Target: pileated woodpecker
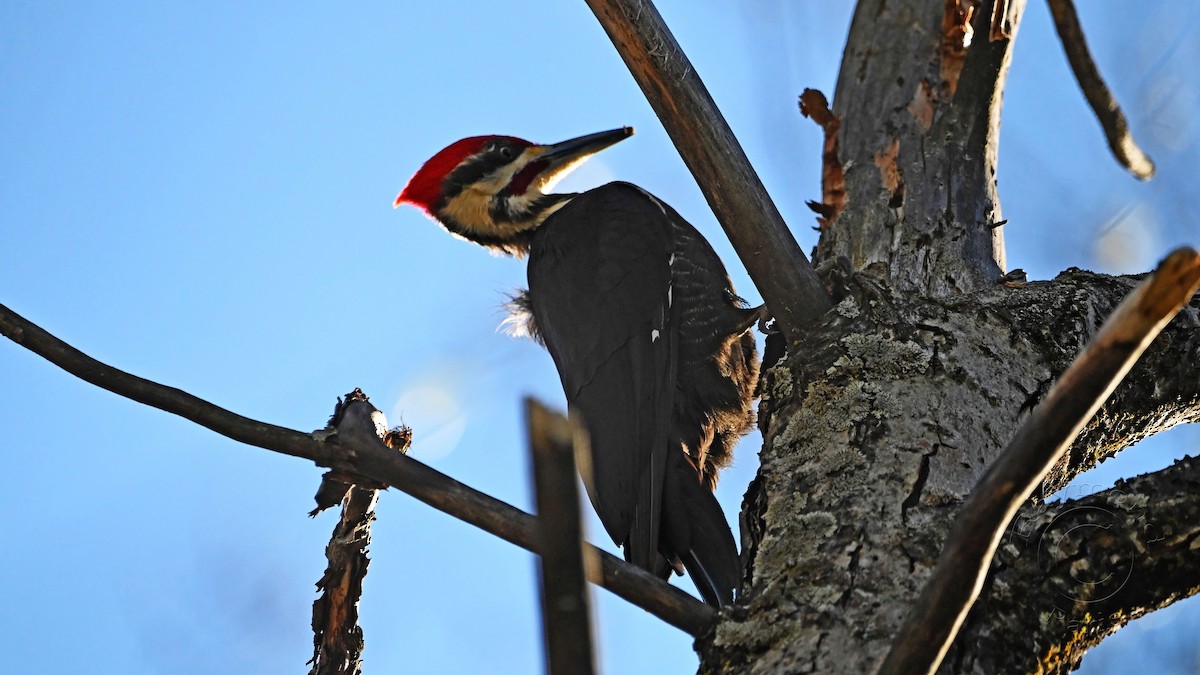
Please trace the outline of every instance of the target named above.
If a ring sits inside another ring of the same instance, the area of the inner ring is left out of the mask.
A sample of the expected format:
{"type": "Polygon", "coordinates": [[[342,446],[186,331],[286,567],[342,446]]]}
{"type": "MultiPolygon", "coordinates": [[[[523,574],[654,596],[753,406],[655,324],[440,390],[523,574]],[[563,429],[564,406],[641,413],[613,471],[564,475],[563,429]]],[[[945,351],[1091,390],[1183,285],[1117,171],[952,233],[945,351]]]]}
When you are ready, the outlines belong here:
{"type": "Polygon", "coordinates": [[[556,364],[572,414],[581,417],[591,443],[591,471],[584,484],[604,526],[629,561],[664,577],[687,570],[706,601],[717,606],[731,603],[742,573],[734,539],[713,492],[719,470],[730,463],[733,444],[754,424],[751,406],[759,368],[751,328],[760,315],[736,295],[721,261],[701,234],[668,206],[635,185],[617,181],[579,194],[545,194],[556,181],[591,155],[632,135],[632,128],[624,128],[584,136],[553,145],[538,145],[510,136],[477,136],[454,142],[427,161],[394,201],[418,206],[451,233],[493,251],[517,257],[528,255],[528,290],[515,297],[509,322],[546,346],[556,364]]]}

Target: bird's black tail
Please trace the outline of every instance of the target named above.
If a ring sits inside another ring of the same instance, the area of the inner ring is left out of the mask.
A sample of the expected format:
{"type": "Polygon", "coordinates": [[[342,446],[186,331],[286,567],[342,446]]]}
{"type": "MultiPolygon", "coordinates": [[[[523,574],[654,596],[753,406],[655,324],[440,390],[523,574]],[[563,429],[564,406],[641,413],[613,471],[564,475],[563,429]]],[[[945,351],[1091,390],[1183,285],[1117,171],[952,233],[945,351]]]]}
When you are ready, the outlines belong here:
{"type": "Polygon", "coordinates": [[[731,604],[742,579],[742,569],[733,535],[714,494],[698,480],[697,471],[682,452],[673,451],[668,458],[665,477],[661,535],[663,548],[668,560],[677,559],[682,563],[705,601],[717,607],[731,604]]]}

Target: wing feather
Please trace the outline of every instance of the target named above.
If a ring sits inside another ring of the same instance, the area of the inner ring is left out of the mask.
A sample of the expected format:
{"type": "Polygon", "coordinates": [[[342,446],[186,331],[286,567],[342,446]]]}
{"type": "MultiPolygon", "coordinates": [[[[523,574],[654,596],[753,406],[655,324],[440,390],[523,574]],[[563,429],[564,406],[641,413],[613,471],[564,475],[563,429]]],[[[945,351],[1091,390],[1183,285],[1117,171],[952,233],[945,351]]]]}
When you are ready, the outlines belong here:
{"type": "Polygon", "coordinates": [[[658,545],[668,448],[672,447],[672,414],[678,374],[678,320],[671,320],[669,259],[674,249],[672,234],[659,206],[634,186],[616,183],[579,195],[547,220],[534,238],[529,265],[530,305],[540,333],[557,366],[571,411],[581,416],[590,436],[593,482],[585,487],[609,535],[625,548],[626,559],[648,569],[659,568],[658,545]]]}

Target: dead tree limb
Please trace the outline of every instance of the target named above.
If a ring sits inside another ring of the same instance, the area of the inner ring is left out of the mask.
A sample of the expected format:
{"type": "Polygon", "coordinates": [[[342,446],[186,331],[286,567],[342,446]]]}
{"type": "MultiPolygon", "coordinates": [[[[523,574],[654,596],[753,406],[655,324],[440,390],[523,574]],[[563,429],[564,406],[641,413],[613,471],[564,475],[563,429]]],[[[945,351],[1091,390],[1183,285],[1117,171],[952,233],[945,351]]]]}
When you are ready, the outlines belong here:
{"type": "Polygon", "coordinates": [[[321,595],[313,602],[314,652],[309,675],[359,675],[362,671],[362,653],[365,645],[364,636],[359,620],[358,606],[362,593],[362,586],[370,561],[366,551],[370,541],[370,526],[374,520],[379,491],[357,486],[348,486],[341,513],[326,550],[327,566],[326,571],[316,585],[321,595]]]}
{"type": "Polygon", "coordinates": [[[1200,563],[1200,496],[1200,459],[1191,456],[1161,470],[1118,482],[1114,487],[1085,497],[1054,504],[1027,504],[1018,514],[996,553],[998,563],[956,644],[954,659],[964,664],[960,672],[1014,672],[1069,673],[1077,668],[1086,651],[1131,621],[1197,593],[1195,572],[1200,563]],[[1029,644],[1034,649],[1010,649],[999,645],[1029,644]]]}
{"type": "MultiPolygon", "coordinates": [[[[1050,281],[1035,281],[1012,287],[1001,285],[954,300],[952,307],[960,317],[946,322],[935,312],[921,312],[910,320],[938,326],[942,330],[960,333],[990,316],[1012,336],[1010,342],[1036,344],[1042,355],[1036,361],[1010,367],[1035,374],[1023,383],[1024,402],[997,417],[1013,416],[1014,424],[1028,414],[1083,350],[1102,322],[1145,278],[1146,274],[1113,276],[1071,268],[1050,281]]],[[[1200,296],[1196,296],[1177,314],[1082,431],[1062,459],[1044,479],[1034,497],[1050,496],[1070,483],[1074,477],[1142,440],[1182,424],[1200,423],[1200,377],[1163,377],[1163,373],[1200,373],[1200,296]]],[[[965,486],[964,494],[974,487],[977,477],[965,486]]],[[[1009,438],[1000,438],[1000,451],[1009,438]]]]}
{"type": "Polygon", "coordinates": [[[1170,254],[1147,280],[1138,286],[1112,314],[1083,353],[1076,359],[1013,437],[1003,454],[990,468],[961,509],[937,563],[916,604],[895,639],[879,673],[887,675],[935,672],[982,586],[999,540],[1013,516],[1161,329],[1191,297],[1200,283],[1200,252],[1185,247],[1170,254]]]}
{"type": "Polygon", "coordinates": [[[774,317],[793,344],[799,340],[805,326],[812,324],[833,305],[815,271],[797,243],[700,78],[650,0],[586,0],[642,90],[690,170],[774,317]]]}
{"type": "MultiPolygon", "coordinates": [[[[342,510],[326,549],[327,569],[316,585],[321,594],[313,604],[314,653],[309,675],[358,675],[362,672],[363,632],[359,622],[358,605],[370,560],[367,554],[378,496],[378,486],[352,484],[354,479],[332,471],[323,476],[317,495],[318,508],[311,512],[310,517],[341,500],[342,510]]],[[[364,433],[379,438],[396,452],[406,453],[411,442],[411,430],[406,427],[389,430],[385,418],[360,389],[355,389],[338,402],[326,430],[345,437],[364,433]]]]}
{"type": "Polygon", "coordinates": [[[1111,151],[1120,164],[1139,180],[1147,180],[1155,174],[1154,163],[1133,140],[1127,120],[1114,96],[1103,79],[1087,45],[1073,0],[1048,0],[1056,29],[1075,77],[1089,104],[1102,127],[1111,151]]]}
{"type": "Polygon", "coordinates": [[[554,675],[591,675],[595,670],[590,611],[585,575],[585,550],[583,546],[579,496],[576,479],[574,434],[570,422],[531,398],[526,398],[525,409],[536,491],[540,547],[540,581],[543,630],[548,672],[554,675]]]}
{"type": "MultiPolygon", "coordinates": [[[[535,517],[471,488],[418,461],[390,450],[380,439],[345,438],[340,435],[308,434],[243,417],[178,389],[129,374],[90,357],[0,304],[0,334],[87,382],[130,399],[182,417],[239,442],[312,461],[317,464],[398,489],[435,508],[537,554],[535,517]]],[[[610,554],[589,546],[601,562],[597,570],[589,570],[589,581],[642,608],[666,622],[696,637],[710,630],[716,612],[707,604],[610,554]]]]}

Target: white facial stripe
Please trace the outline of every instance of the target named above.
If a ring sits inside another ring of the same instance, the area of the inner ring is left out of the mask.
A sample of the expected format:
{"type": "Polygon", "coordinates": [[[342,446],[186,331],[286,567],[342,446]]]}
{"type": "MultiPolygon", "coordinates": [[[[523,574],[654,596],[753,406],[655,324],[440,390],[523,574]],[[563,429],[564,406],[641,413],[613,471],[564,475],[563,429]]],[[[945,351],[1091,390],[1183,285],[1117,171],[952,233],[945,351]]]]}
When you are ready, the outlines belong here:
{"type": "Polygon", "coordinates": [[[440,213],[454,221],[467,230],[481,235],[506,237],[530,228],[530,223],[510,222],[496,223],[490,212],[490,203],[494,194],[479,190],[477,184],[465,189],[448,202],[440,213]]]}
{"type": "MultiPolygon", "coordinates": [[[[539,213],[531,215],[530,219],[498,222],[493,218],[491,208],[493,200],[501,191],[509,185],[515,175],[545,152],[546,146],[533,146],[526,149],[518,159],[478,182],[467,186],[441,209],[440,213],[450,219],[469,232],[484,236],[506,238],[535,227],[566,204],[567,199],[551,205],[539,213]]],[[[529,213],[535,201],[545,196],[541,188],[545,183],[554,181],[566,173],[561,166],[552,176],[541,175],[532,182],[523,194],[508,195],[504,198],[507,212],[514,214],[529,213]]],[[[564,168],[569,170],[576,162],[564,168]]]]}
{"type": "Polygon", "coordinates": [[[540,225],[544,221],[550,216],[568,204],[571,199],[564,199],[556,203],[552,204],[539,213],[537,217],[536,223],[540,225]]]}
{"type": "Polygon", "coordinates": [[[527,213],[531,205],[536,197],[528,192],[520,195],[511,195],[505,198],[507,211],[510,213],[527,213]]]}

